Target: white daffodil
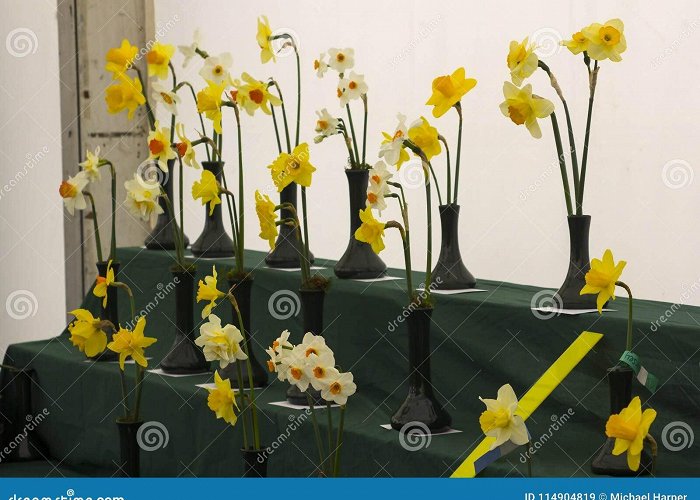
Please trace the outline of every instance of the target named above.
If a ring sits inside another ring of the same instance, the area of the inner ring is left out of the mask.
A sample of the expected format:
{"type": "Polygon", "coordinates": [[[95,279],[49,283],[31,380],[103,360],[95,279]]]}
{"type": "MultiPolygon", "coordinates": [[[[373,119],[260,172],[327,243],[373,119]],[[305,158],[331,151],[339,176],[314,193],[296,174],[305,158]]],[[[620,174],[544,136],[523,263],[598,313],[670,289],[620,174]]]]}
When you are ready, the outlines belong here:
{"type": "Polygon", "coordinates": [[[59,188],[59,193],[63,199],[66,210],[73,216],[75,209],[81,210],[85,209],[87,205],[83,191],[83,190],[89,182],[89,178],[85,171],[80,171],[74,176],[62,182],[59,188]]]}
{"type": "Polygon", "coordinates": [[[177,106],[180,102],[180,97],[164,85],[158,82],[153,82],[151,86],[153,90],[152,95],[154,101],[163,105],[170,114],[174,115],[178,114],[177,106]]]}
{"type": "Polygon", "coordinates": [[[322,78],[330,66],[324,61],[324,55],[325,54],[321,53],[318,58],[319,59],[314,60],[314,69],[316,72],[317,77],[322,78]]]}
{"type": "Polygon", "coordinates": [[[328,66],[332,68],[340,73],[344,73],[347,69],[352,69],[354,65],[354,50],[350,48],[341,49],[331,48],[328,52],[329,57],[328,66]]]}
{"type": "Polygon", "coordinates": [[[334,369],[333,371],[329,371],[329,375],[327,378],[327,384],[321,390],[321,395],[324,400],[329,402],[333,402],[341,406],[346,404],[349,396],[353,395],[356,391],[357,387],[353,380],[353,376],[351,372],[341,373],[334,369]]]}
{"type": "Polygon", "coordinates": [[[241,347],[241,343],[244,339],[239,329],[230,324],[222,326],[220,318],[214,314],[210,314],[207,322],[200,327],[200,336],[195,340],[195,344],[202,348],[206,361],[219,361],[222,369],[226,368],[229,364],[239,360],[246,360],[247,356],[241,347]]]}
{"type": "Polygon", "coordinates": [[[366,206],[378,211],[379,215],[381,215],[381,212],[387,208],[384,191],[381,187],[377,187],[371,184],[370,184],[367,191],[366,206]]]}
{"type": "Polygon", "coordinates": [[[328,381],[330,377],[334,377],[337,372],[335,368],[335,360],[333,354],[329,352],[319,356],[312,354],[307,357],[306,368],[306,375],[309,380],[312,387],[316,390],[320,391],[328,385],[328,381]]]}
{"type": "Polygon", "coordinates": [[[391,189],[387,182],[389,180],[393,177],[393,174],[389,171],[385,162],[380,160],[369,171],[369,180],[370,188],[376,192],[380,192],[384,195],[391,194],[391,189]]]}
{"type": "Polygon", "coordinates": [[[230,53],[226,52],[221,54],[220,56],[211,56],[206,59],[203,66],[199,72],[199,75],[207,81],[220,85],[223,83],[228,84],[232,82],[229,71],[232,65],[232,57],[230,53]]]}
{"type": "Polygon", "coordinates": [[[273,347],[270,347],[265,350],[269,357],[271,358],[267,360],[267,366],[270,373],[276,373],[279,381],[286,381],[288,374],[288,366],[283,363],[280,356],[273,347]]]}
{"type": "Polygon", "coordinates": [[[145,180],[136,172],[133,179],[127,180],[124,184],[127,194],[125,205],[131,214],[145,221],[149,221],[152,227],[154,226],[157,216],[164,212],[158,201],[160,194],[160,187],[158,183],[145,180]]]}
{"type": "Polygon", "coordinates": [[[78,164],[86,174],[89,182],[93,182],[101,180],[100,165],[100,148],[99,146],[95,149],[94,153],[86,149],[86,160],[78,164]]]}
{"type": "Polygon", "coordinates": [[[380,146],[379,157],[384,159],[388,164],[399,168],[401,164],[409,159],[408,153],[404,150],[403,145],[404,141],[408,138],[407,129],[405,122],[406,118],[402,113],[397,115],[399,123],[393,135],[383,132],[384,140],[380,146]]]}
{"type": "Polygon", "coordinates": [[[281,360],[283,359],[291,353],[294,347],[288,339],[289,339],[290,334],[289,330],[284,330],[278,338],[274,340],[271,347],[277,354],[281,360]]]}
{"type": "Polygon", "coordinates": [[[368,87],[364,80],[364,76],[351,72],[348,77],[340,79],[338,85],[338,96],[340,100],[340,104],[344,107],[350,100],[358,99],[368,91],[368,87]]]}
{"type": "Polygon", "coordinates": [[[479,398],[486,406],[487,409],[480,415],[479,422],[483,432],[487,436],[496,438],[489,449],[493,450],[509,440],[518,445],[525,445],[529,440],[529,435],[522,417],[515,414],[518,407],[518,400],[511,386],[507,384],[498,389],[497,399],[487,399],[479,398]]]}
{"type": "Polygon", "coordinates": [[[319,143],[330,136],[338,133],[339,120],[328,113],[326,107],[320,111],[316,111],[318,118],[316,125],[315,130],[319,135],[314,138],[314,143],[319,143]]]}
{"type": "Polygon", "coordinates": [[[308,377],[306,374],[306,367],[307,359],[301,351],[299,351],[295,348],[291,353],[283,359],[282,363],[284,366],[283,370],[285,371],[287,381],[298,388],[302,392],[307,390],[310,382],[308,377]]]}
{"type": "Polygon", "coordinates": [[[319,335],[315,335],[311,332],[307,332],[302,339],[302,343],[295,346],[294,350],[302,353],[304,357],[308,357],[313,354],[320,356],[330,353],[332,356],[333,354],[332,350],[326,345],[325,337],[319,335]]]}
{"type": "Polygon", "coordinates": [[[193,35],[193,40],[192,44],[188,45],[179,45],[178,48],[185,58],[182,65],[184,69],[189,63],[191,59],[197,55],[197,51],[201,43],[201,34],[199,28],[196,28],[193,35]]]}

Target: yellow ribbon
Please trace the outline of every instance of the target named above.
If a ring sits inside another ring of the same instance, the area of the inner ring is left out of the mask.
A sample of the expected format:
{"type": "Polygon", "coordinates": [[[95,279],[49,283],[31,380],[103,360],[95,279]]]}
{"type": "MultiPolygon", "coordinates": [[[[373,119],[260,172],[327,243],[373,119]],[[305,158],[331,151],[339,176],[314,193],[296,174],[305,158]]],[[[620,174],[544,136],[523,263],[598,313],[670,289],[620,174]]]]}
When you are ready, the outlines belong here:
{"type": "MultiPolygon", "coordinates": [[[[602,334],[584,331],[549,368],[519,401],[517,413],[525,420],[530,416],[583,358],[597,343],[603,336],[602,334]]],[[[486,436],[454,472],[451,478],[472,478],[476,476],[474,464],[476,460],[488,452],[495,438],[486,436]]]]}

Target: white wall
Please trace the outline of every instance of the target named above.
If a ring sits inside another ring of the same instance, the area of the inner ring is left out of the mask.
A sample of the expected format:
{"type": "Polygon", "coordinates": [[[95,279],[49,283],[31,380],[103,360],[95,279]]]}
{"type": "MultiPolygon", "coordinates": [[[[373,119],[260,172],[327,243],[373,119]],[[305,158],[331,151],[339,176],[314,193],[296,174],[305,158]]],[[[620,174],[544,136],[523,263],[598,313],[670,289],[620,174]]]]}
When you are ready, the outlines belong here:
{"type": "Polygon", "coordinates": [[[0,302],[0,356],[8,345],[15,342],[55,336],[65,325],[65,295],[62,203],[57,190],[61,180],[61,140],[59,99],[57,14],[55,0],[33,0],[24,2],[15,1],[0,19],[0,183],[0,302]]]}

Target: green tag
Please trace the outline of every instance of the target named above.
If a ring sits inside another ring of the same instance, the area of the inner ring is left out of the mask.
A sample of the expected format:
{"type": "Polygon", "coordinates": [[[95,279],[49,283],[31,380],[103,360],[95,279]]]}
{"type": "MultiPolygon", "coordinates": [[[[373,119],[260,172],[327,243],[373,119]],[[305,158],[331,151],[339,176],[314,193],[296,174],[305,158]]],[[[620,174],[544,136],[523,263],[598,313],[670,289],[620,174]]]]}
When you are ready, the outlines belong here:
{"type": "Polygon", "coordinates": [[[630,351],[625,351],[619,360],[628,365],[635,373],[639,382],[647,388],[651,393],[655,392],[658,385],[658,378],[652,374],[643,366],[641,364],[639,357],[634,353],[630,351]]]}

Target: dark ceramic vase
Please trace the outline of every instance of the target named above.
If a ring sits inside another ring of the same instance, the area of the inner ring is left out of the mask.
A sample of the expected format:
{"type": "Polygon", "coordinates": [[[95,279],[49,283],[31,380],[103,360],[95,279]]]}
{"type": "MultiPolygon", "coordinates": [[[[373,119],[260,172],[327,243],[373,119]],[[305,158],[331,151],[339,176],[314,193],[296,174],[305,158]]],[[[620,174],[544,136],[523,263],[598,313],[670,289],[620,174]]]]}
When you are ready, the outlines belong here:
{"type": "MultiPolygon", "coordinates": [[[[10,415],[11,422],[6,417],[2,420],[9,425],[4,436],[0,433],[0,438],[7,438],[4,442],[5,451],[10,450],[9,461],[29,461],[45,459],[49,454],[46,444],[35,430],[48,415],[46,410],[35,413],[32,404],[32,385],[38,383],[32,380],[32,370],[19,369],[11,371],[11,382],[6,385],[13,392],[2,394],[13,400],[15,404],[11,406],[14,410],[10,415]],[[9,442],[18,444],[14,449],[9,446],[9,442]],[[18,442],[17,438],[22,435],[26,436],[18,442]]],[[[0,424],[0,432],[2,428],[0,424]]]]}
{"type": "MultiPolygon", "coordinates": [[[[644,449],[642,451],[639,469],[635,472],[628,467],[626,453],[616,456],[612,454],[615,442],[615,438],[607,438],[603,446],[591,463],[592,472],[599,475],[620,476],[636,476],[649,475],[652,470],[652,461],[650,456],[644,449]]],[[[617,414],[630,403],[632,382],[634,373],[628,366],[616,366],[608,370],[608,379],[610,391],[610,414],[617,414]]]]}
{"type": "Polygon", "coordinates": [[[175,291],[176,308],[175,313],[176,326],[177,328],[173,344],[169,351],[160,363],[160,367],[164,372],[172,374],[187,374],[202,373],[208,371],[209,365],[199,347],[195,345],[194,340],[195,336],[193,311],[194,297],[194,269],[186,271],[182,270],[173,271],[173,280],[176,284],[175,291]]]}
{"type": "Polygon", "coordinates": [[[267,464],[268,458],[266,449],[255,450],[247,449],[241,449],[241,453],[243,460],[244,471],[242,477],[247,478],[267,478],[267,464]]]}
{"type": "MultiPolygon", "coordinates": [[[[303,334],[309,332],[315,335],[321,335],[323,331],[323,312],[325,296],[325,290],[321,289],[301,289],[299,292],[302,310],[303,334]]],[[[326,405],[321,397],[320,392],[309,386],[306,392],[302,392],[295,386],[290,386],[287,392],[287,401],[292,404],[299,405],[308,405],[308,399],[307,394],[311,396],[316,405],[326,405]]]]}
{"type": "MultiPolygon", "coordinates": [[[[274,249],[269,252],[265,259],[267,266],[274,268],[299,268],[302,256],[301,245],[295,233],[295,229],[287,225],[281,225],[274,249]]],[[[297,207],[297,184],[292,182],[281,191],[280,196],[280,204],[289,203],[297,207]]],[[[283,209],[280,212],[281,219],[291,218],[292,214],[289,210],[283,209]]],[[[314,258],[310,251],[309,259],[312,263],[314,258]]],[[[299,211],[299,216],[301,219],[301,211],[299,211]]]]}
{"type": "MultiPolygon", "coordinates": [[[[102,306],[102,298],[99,298],[101,310],[100,318],[108,320],[118,329],[119,327],[118,301],[118,288],[114,287],[108,287],[107,292],[107,307],[102,306]]],[[[89,359],[96,361],[105,361],[109,362],[118,360],[118,354],[106,348],[103,352],[89,359]]],[[[97,262],[98,275],[105,278],[107,273],[108,262],[97,262]]],[[[118,274],[121,263],[113,261],[111,266],[116,280],[118,280],[118,274]]],[[[115,331],[107,332],[108,339],[111,339],[112,334],[117,332],[115,331]]]]}
{"type": "MultiPolygon", "coordinates": [[[[222,205],[226,202],[222,200],[222,203],[216,205],[212,213],[210,214],[209,204],[204,206],[205,214],[205,223],[202,233],[192,245],[191,250],[193,255],[197,257],[208,258],[213,258],[230,257],[234,256],[234,247],[232,239],[226,232],[222,212],[222,205]]],[[[224,162],[216,161],[202,161],[202,168],[213,173],[218,183],[222,185],[222,178],[224,162]]]]}
{"type": "Polygon", "coordinates": [[[346,169],[345,173],[347,177],[349,189],[350,213],[350,239],[344,254],[336,264],[334,268],[335,275],[341,279],[369,279],[383,277],[386,272],[386,265],[367,243],[358,241],[355,237],[355,233],[361,224],[359,212],[365,208],[366,204],[369,171],[365,169],[346,169]]]}
{"type": "MultiPolygon", "coordinates": [[[[151,232],[147,237],[144,244],[148,250],[174,250],[176,246],[173,231],[173,225],[176,232],[180,230],[176,220],[171,215],[167,208],[167,205],[163,197],[159,197],[159,204],[163,211],[158,217],[155,225],[151,232]]],[[[165,182],[161,184],[169,199],[173,201],[173,180],[175,169],[176,160],[172,159],[167,161],[168,169],[168,174],[165,182]]],[[[186,248],[190,244],[186,235],[184,244],[186,248]]],[[[156,166],[151,168],[160,168],[156,166]]]]}
{"type": "MultiPolygon", "coordinates": [[[[244,337],[252,369],[254,386],[257,387],[263,387],[267,385],[268,379],[268,373],[260,364],[255,355],[255,348],[257,344],[251,329],[251,301],[253,278],[250,274],[242,279],[229,279],[229,288],[233,289],[232,293],[238,305],[242,318],[244,330],[242,333],[244,337]]],[[[242,363],[242,387],[249,388],[249,380],[247,368],[244,361],[239,361],[229,364],[225,369],[217,369],[222,379],[230,379],[232,387],[237,388],[241,387],[238,380],[238,370],[235,363],[242,363]]],[[[234,309],[233,314],[233,324],[239,328],[237,315],[234,309]]]]}
{"type": "Polygon", "coordinates": [[[460,206],[456,204],[440,205],[439,210],[441,222],[441,245],[439,257],[435,267],[432,272],[432,285],[434,289],[445,290],[470,289],[475,287],[476,280],[463,263],[460,251],[458,226],[460,206]]]}
{"type": "Polygon", "coordinates": [[[409,382],[408,395],[403,403],[391,418],[392,429],[399,430],[423,426],[432,432],[441,432],[450,427],[452,421],[451,417],[434,396],[431,379],[430,356],[430,337],[432,308],[421,308],[414,308],[407,317],[407,323],[409,339],[409,382]]]}
{"type": "Polygon", "coordinates": [[[596,295],[579,295],[585,284],[585,275],[590,268],[589,245],[589,234],[591,217],[587,215],[568,216],[568,223],[570,239],[570,257],[568,270],[564,282],[556,293],[557,305],[564,309],[596,309],[596,295]]]}
{"type": "Polygon", "coordinates": [[[121,477],[140,477],[140,448],[138,442],[138,433],[139,429],[143,423],[142,421],[128,422],[118,420],[116,421],[119,431],[120,453],[120,462],[118,465],[117,475],[121,477]]]}

